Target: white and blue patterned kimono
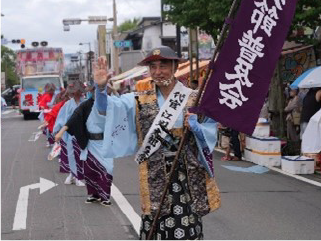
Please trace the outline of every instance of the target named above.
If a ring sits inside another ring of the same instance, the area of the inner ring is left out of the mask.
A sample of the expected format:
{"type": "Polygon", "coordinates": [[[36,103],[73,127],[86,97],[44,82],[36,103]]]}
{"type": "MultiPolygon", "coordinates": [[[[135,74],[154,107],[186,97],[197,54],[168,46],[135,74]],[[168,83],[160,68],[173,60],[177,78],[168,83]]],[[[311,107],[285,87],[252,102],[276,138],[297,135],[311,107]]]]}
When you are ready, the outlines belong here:
{"type": "MultiPolygon", "coordinates": [[[[138,135],[136,131],[136,105],[138,104],[133,93],[126,94],[119,97],[106,97],[106,92],[100,92],[96,87],[96,99],[95,103],[100,114],[106,113],[106,120],[104,128],[103,155],[107,158],[113,158],[126,156],[135,154],[138,149],[138,135]]],[[[153,239],[200,239],[203,237],[201,216],[192,210],[191,203],[187,203],[182,197],[186,198],[190,190],[187,187],[187,179],[180,179],[178,175],[186,173],[186,167],[180,161],[173,176],[172,182],[168,191],[168,197],[170,194],[172,200],[170,212],[159,217],[156,223],[156,228],[153,239]],[[175,220],[175,225],[167,225],[165,220],[175,220]],[[173,207],[180,207],[183,212],[180,213],[173,211],[173,207]],[[182,219],[187,220],[195,220],[193,221],[188,221],[182,224],[182,219]],[[185,233],[178,237],[178,230],[180,230],[180,234],[185,233]]],[[[214,177],[211,154],[215,146],[217,138],[217,126],[215,121],[209,118],[205,118],[202,123],[198,123],[196,115],[192,115],[188,120],[197,145],[198,152],[197,161],[204,166],[209,176],[214,177]]],[[[153,215],[143,212],[140,233],[140,239],[145,239],[149,231],[153,221],[153,215]]],[[[152,173],[155,169],[151,170],[147,179],[152,181],[147,185],[151,189],[157,190],[163,177],[159,177],[159,181],[155,176],[156,172],[152,173]]],[[[184,115],[182,111],[172,128],[182,128],[184,124],[184,115]]],[[[161,108],[166,101],[159,90],[157,90],[156,95],[158,107],[161,108]]],[[[149,196],[148,198],[156,203],[154,197],[149,196]]],[[[146,206],[142,198],[142,210],[146,206]]],[[[170,137],[165,137],[170,143],[170,137]]]]}
{"type": "MultiPolygon", "coordinates": [[[[112,158],[107,158],[103,156],[103,151],[104,147],[103,144],[103,140],[93,140],[89,139],[86,149],[87,153],[87,157],[82,156],[83,160],[87,160],[84,163],[84,176],[86,183],[88,194],[100,197],[102,201],[103,200],[110,200],[111,187],[113,178],[113,170],[114,164],[112,158]]],[[[99,134],[104,132],[105,122],[106,118],[98,113],[97,107],[93,106],[91,112],[88,117],[86,124],[87,131],[94,134],[99,134]]]]}
{"type": "Polygon", "coordinates": [[[1,125],[1,112],[6,109],[7,104],[5,99],[4,98],[0,96],[0,127],[1,125]]]}
{"type": "MultiPolygon", "coordinates": [[[[106,119],[104,131],[104,146],[103,155],[107,158],[115,158],[127,156],[135,154],[138,150],[138,146],[136,128],[136,121],[135,117],[136,113],[136,102],[134,93],[130,93],[119,96],[121,97],[112,96],[108,96],[108,100],[106,97],[106,91],[100,92],[96,87],[96,99],[95,104],[100,113],[106,113],[106,119]]],[[[203,154],[203,149],[207,147],[209,153],[212,153],[216,144],[217,138],[217,122],[209,118],[205,118],[202,123],[198,123],[195,116],[189,119],[189,123],[196,139],[199,150],[200,150],[198,160],[202,162],[209,172],[210,176],[213,176],[203,154]]],[[[179,128],[183,126],[183,119],[184,121],[183,113],[181,113],[175,123],[173,128],[179,128]]],[[[157,102],[160,107],[164,104],[165,100],[160,91],[158,89],[157,94],[157,102]]]]}
{"type": "MultiPolygon", "coordinates": [[[[79,169],[77,173],[77,166],[76,159],[73,142],[75,142],[75,138],[72,136],[70,136],[66,131],[63,135],[61,142],[62,150],[68,152],[66,153],[68,164],[69,165],[64,168],[69,168],[70,172],[75,176],[80,179],[82,179],[79,169]]],[[[83,100],[82,98],[79,103],[78,105],[74,99],[74,97],[66,102],[60,110],[56,120],[55,125],[53,131],[54,134],[58,133],[62,127],[66,124],[69,118],[70,118],[74,111],[79,105],[83,100]]],[[[65,160],[61,160],[61,165],[66,165],[65,160]]]]}

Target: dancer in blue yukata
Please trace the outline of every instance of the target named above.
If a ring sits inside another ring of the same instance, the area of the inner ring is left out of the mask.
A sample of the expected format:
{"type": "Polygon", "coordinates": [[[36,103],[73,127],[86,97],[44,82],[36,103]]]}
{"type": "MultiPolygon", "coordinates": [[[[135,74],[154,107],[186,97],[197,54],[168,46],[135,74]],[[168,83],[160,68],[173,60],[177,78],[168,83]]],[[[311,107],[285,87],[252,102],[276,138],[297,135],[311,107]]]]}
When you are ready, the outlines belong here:
{"type": "Polygon", "coordinates": [[[69,173],[69,176],[65,179],[65,184],[74,184],[74,183],[78,186],[85,186],[80,180],[84,179],[83,172],[83,162],[80,160],[82,153],[76,141],[75,137],[68,134],[63,128],[73,113],[76,108],[83,102],[84,98],[83,99],[84,88],[83,84],[79,81],[72,81],[68,83],[67,92],[71,99],[67,101],[60,110],[56,120],[53,132],[55,135],[55,141],[60,143],[61,147],[60,166],[60,171],[64,173],[69,173]]]}
{"type": "Polygon", "coordinates": [[[107,96],[106,92],[108,79],[106,58],[98,58],[98,63],[94,69],[94,80],[98,87],[96,91],[96,97],[95,101],[100,114],[106,117],[105,121],[103,143],[103,154],[105,158],[116,158],[136,154],[136,161],[139,165],[139,172],[142,219],[140,235],[140,239],[146,239],[158,209],[161,208],[160,216],[156,221],[156,227],[152,235],[153,239],[203,239],[202,222],[202,216],[217,209],[220,205],[220,194],[214,178],[213,162],[211,154],[217,141],[217,123],[212,119],[195,115],[188,112],[189,107],[193,106],[197,93],[183,85],[174,75],[178,67],[179,59],[173,50],[168,47],[163,46],[152,50],[139,65],[149,66],[152,80],[144,91],[125,94],[119,97],[107,96]],[[179,163],[176,169],[163,205],[160,207],[161,196],[163,192],[179,142],[182,137],[184,128],[189,128],[192,133],[184,146],[179,158],[179,163]]]}
{"type": "MultiPolygon", "coordinates": [[[[102,206],[107,206],[111,205],[110,197],[111,193],[111,188],[113,177],[113,158],[105,158],[103,155],[103,140],[105,121],[105,116],[99,114],[95,104],[94,106],[94,95],[79,105],[62,129],[62,130],[67,131],[70,135],[75,136],[76,140],[83,152],[86,152],[86,156],[83,154],[84,166],[84,176],[88,194],[89,196],[86,201],[86,203],[92,203],[99,202],[102,206]]],[[[92,88],[92,92],[94,92],[94,88],[92,88]]]]}

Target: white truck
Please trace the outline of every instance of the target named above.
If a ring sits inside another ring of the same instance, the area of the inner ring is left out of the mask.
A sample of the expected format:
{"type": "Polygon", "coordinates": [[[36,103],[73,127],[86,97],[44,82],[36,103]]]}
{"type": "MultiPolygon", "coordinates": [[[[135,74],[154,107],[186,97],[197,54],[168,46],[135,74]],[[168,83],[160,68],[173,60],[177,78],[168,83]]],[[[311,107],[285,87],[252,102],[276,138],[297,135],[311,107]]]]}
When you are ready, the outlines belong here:
{"type": "Polygon", "coordinates": [[[44,88],[47,83],[53,83],[56,87],[56,93],[59,93],[63,88],[63,81],[62,76],[64,68],[64,58],[62,48],[56,48],[43,47],[39,48],[23,49],[17,51],[17,71],[20,77],[21,87],[19,95],[19,108],[26,120],[33,113],[39,113],[39,100],[44,92],[44,88]]]}

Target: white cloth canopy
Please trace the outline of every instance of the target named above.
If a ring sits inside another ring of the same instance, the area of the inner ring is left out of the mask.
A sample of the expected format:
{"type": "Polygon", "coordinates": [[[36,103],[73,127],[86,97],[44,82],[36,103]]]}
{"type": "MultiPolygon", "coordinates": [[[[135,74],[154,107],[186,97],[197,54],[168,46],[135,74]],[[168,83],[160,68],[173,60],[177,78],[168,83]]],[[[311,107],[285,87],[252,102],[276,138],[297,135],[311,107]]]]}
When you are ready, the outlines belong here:
{"type": "Polygon", "coordinates": [[[148,74],[148,67],[144,66],[137,66],[139,67],[134,67],[134,68],[123,73],[112,78],[111,77],[111,81],[113,81],[113,85],[114,89],[118,90],[123,82],[127,80],[129,80],[139,76],[142,76],[148,74]]]}
{"type": "Polygon", "coordinates": [[[112,81],[117,81],[124,80],[130,78],[132,78],[131,75],[135,75],[137,73],[142,73],[146,72],[146,73],[148,72],[148,68],[145,66],[139,66],[135,67],[123,73],[113,77],[113,78],[109,79],[112,81]]]}
{"type": "Polygon", "coordinates": [[[302,136],[302,140],[301,149],[302,153],[319,153],[321,150],[321,108],[317,113],[312,116],[302,136]]]}

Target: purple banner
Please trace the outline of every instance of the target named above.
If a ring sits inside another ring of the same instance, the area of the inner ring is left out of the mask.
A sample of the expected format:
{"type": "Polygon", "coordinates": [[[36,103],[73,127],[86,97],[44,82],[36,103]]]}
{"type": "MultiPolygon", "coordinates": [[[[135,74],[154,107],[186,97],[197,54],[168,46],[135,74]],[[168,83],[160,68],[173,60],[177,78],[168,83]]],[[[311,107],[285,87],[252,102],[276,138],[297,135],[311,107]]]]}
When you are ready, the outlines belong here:
{"type": "Polygon", "coordinates": [[[214,65],[213,73],[210,78],[199,107],[194,110],[198,113],[202,113],[231,128],[250,135],[252,134],[269,87],[270,82],[290,26],[294,15],[297,0],[243,0],[241,4],[236,17],[231,25],[230,32],[214,65]]]}

